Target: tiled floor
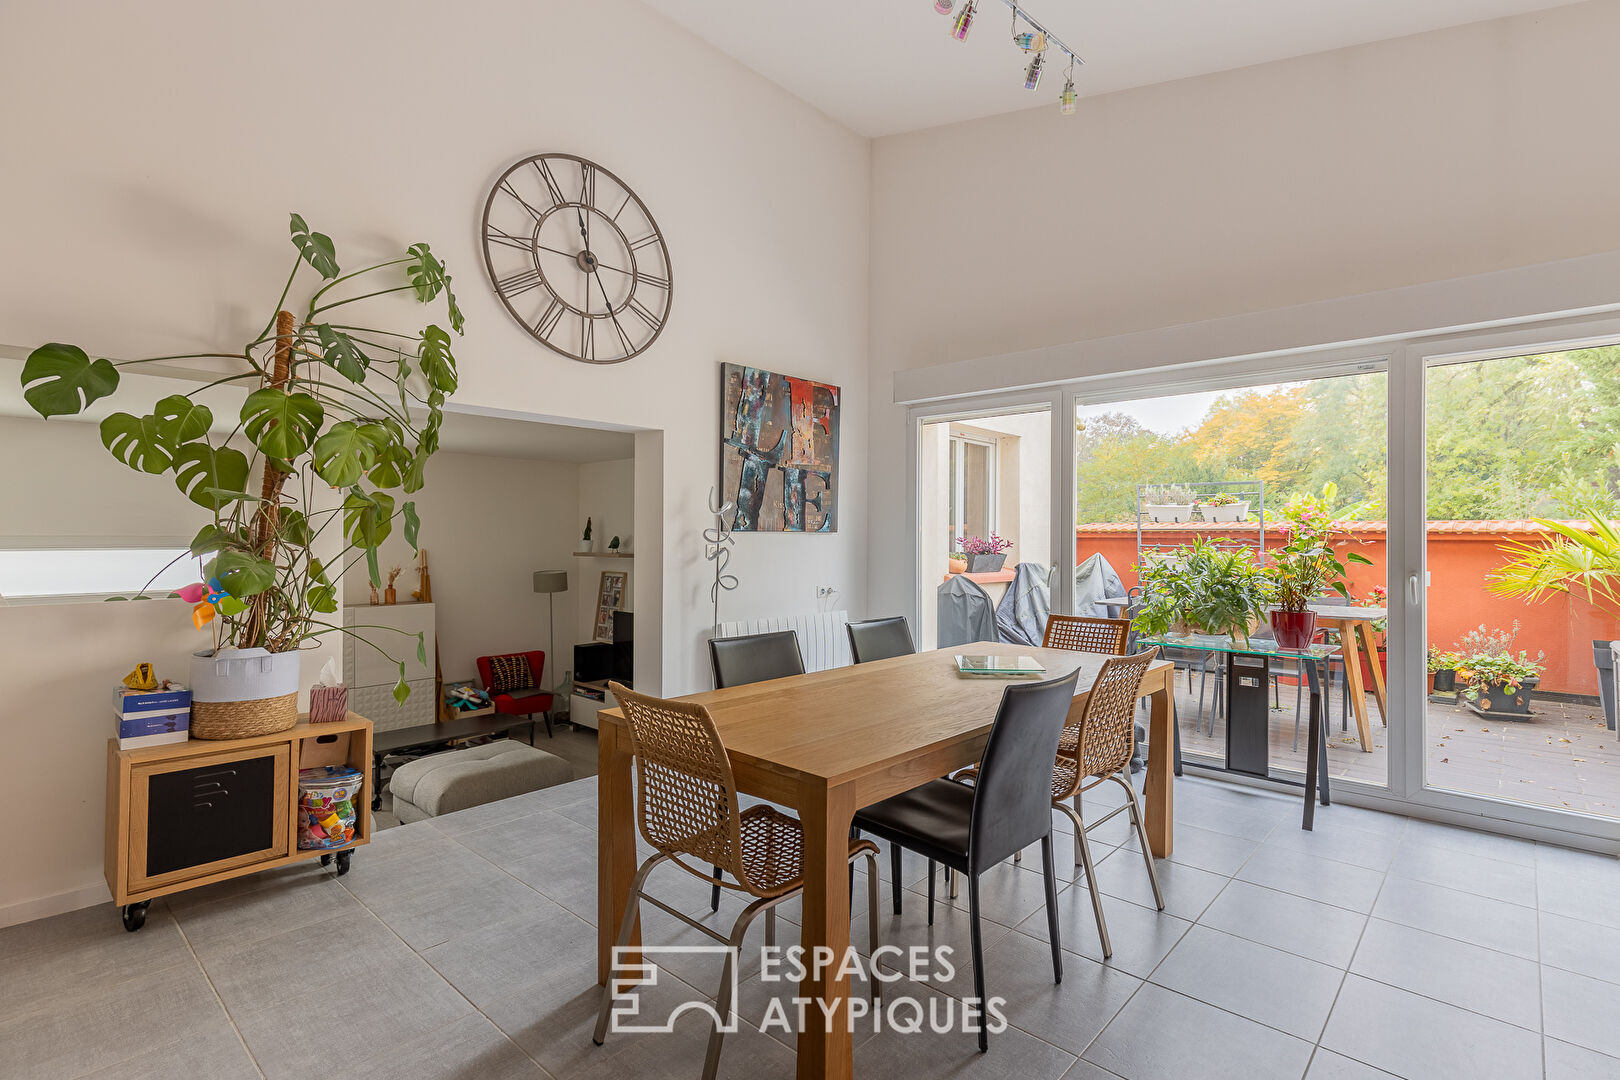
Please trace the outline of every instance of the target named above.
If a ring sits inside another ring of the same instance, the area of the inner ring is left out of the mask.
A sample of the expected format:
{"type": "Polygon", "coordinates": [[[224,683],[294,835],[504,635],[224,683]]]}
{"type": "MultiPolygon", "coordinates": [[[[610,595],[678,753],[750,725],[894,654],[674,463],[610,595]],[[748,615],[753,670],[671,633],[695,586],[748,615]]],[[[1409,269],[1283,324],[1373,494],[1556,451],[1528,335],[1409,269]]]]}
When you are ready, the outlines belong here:
{"type": "MultiPolygon", "coordinates": [[[[979,1056],[973,1035],[865,1031],[857,1037],[856,1074],[863,1077],[1174,1078],[1569,1078],[1620,1077],[1620,861],[1343,806],[1321,809],[1315,833],[1299,831],[1297,800],[1187,777],[1176,786],[1177,852],[1160,866],[1168,911],[1153,911],[1139,855],[1118,818],[1096,833],[1114,956],[1103,963],[1084,885],[1068,884],[1059,896],[1065,981],[1053,986],[1037,859],[998,868],[984,880],[988,993],[1006,997],[1010,1024],[979,1056]]],[[[310,864],[156,902],[143,932],[126,935],[107,906],[0,931],[0,1077],[385,1077],[391,1080],[699,1076],[705,1029],[692,1013],[670,1035],[616,1036],[594,1048],[595,780],[588,780],[381,833],[342,880],[310,864]]],[[[905,915],[882,915],[886,943],[955,946],[958,971],[950,982],[892,988],[938,1010],[971,990],[965,892],[926,927],[922,863],[907,860],[905,915]]],[[[783,1033],[760,1031],[772,994],[749,963],[739,1009],[749,1022],[726,1040],[722,1076],[791,1077],[794,1057],[783,1033]]],[[[685,957],[647,994],[649,1010],[711,994],[719,970],[709,957],[685,957]]],[[[706,887],[669,867],[654,873],[653,887],[692,913],[706,911],[706,887]]],[[[658,912],[646,917],[649,942],[697,944],[701,937],[658,912]]],[[[728,898],[720,912],[728,926],[739,905],[728,898]]]]}

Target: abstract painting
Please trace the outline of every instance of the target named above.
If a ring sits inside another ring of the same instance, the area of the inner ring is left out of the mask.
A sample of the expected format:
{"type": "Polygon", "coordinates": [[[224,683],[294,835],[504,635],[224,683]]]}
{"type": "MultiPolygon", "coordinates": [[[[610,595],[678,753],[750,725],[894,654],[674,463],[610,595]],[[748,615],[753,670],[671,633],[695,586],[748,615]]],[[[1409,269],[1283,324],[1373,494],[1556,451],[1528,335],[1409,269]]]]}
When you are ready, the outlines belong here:
{"type": "Polygon", "coordinates": [[[723,500],[734,504],[733,531],[835,532],[837,528],[837,493],[840,408],[840,387],[741,365],[725,364],[722,369],[721,473],[723,500]]]}

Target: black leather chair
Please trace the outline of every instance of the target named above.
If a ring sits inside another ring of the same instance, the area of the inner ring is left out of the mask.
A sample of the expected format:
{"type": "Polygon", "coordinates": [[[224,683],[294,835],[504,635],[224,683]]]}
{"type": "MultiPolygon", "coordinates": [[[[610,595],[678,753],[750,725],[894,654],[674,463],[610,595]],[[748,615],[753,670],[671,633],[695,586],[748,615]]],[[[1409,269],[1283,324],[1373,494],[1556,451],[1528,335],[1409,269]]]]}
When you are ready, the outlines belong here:
{"type": "MultiPolygon", "coordinates": [[[[900,886],[900,847],[910,849],[929,859],[929,923],[933,919],[935,861],[968,877],[975,994],[982,1010],[985,997],[979,899],[979,876],[1037,840],[1041,842],[1054,979],[1061,983],[1062,971],[1052,840],[1052,764],[1079,677],[1077,673],[1043,682],[1007,686],[978,769],[977,782],[972,787],[943,778],[859,810],[854,817],[855,828],[890,841],[897,910],[900,886]]],[[[987,1031],[981,1020],[978,1048],[987,1050],[987,1031]]]]}
{"type": "MultiPolygon", "coordinates": [[[[796,631],[788,630],[727,638],[713,638],[708,642],[715,685],[718,689],[804,674],[805,669],[796,631]]],[[[721,888],[715,884],[711,894],[711,910],[718,911],[721,888]]],[[[715,876],[719,876],[721,868],[715,866],[715,876]]]]}
{"type": "Polygon", "coordinates": [[[915,653],[916,649],[907,621],[903,616],[896,616],[846,624],[846,629],[854,663],[859,664],[915,653]]]}
{"type": "Polygon", "coordinates": [[[712,668],[716,689],[736,686],[806,673],[796,631],[787,630],[727,638],[716,638],[709,641],[712,668]]]}

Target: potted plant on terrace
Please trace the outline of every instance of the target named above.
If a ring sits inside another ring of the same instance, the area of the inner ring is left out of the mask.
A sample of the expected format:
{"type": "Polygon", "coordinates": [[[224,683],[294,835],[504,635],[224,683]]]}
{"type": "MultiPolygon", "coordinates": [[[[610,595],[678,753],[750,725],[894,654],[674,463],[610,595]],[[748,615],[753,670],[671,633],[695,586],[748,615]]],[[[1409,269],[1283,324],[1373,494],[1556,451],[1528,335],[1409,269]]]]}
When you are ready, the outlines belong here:
{"type": "Polygon", "coordinates": [[[1431,646],[1427,649],[1427,668],[1432,677],[1432,693],[1455,695],[1457,670],[1463,660],[1461,654],[1455,651],[1440,651],[1431,646]]]}
{"type": "MultiPolygon", "coordinates": [[[[450,335],[436,324],[408,333],[342,323],[348,306],[372,297],[408,293],[424,304],[443,296],[450,327],[459,334],[464,324],[444,266],[423,243],[412,245],[401,257],[342,274],[332,242],[293,213],[290,225],[294,264],[261,332],[237,351],[121,361],[94,360],[79,346],[52,342],[31,352],[21,376],[25,399],[41,416],[74,415],[118,390],[121,367],[161,360],[204,358],[232,361],[228,371],[205,387],[161,397],[144,416],[116,411],[100,423],[101,440],[114,457],[141,473],[172,474],[179,493],[214,514],[188,547],[201,561],[204,582],[181,592],[198,602],[192,618],[199,628],[213,622],[214,647],[192,660],[193,736],[227,738],[281,731],[295,724],[299,650],[343,626],[321,618],[338,612],[338,585],[347,566],[364,559],[373,588],[381,582],[376,553],[398,519],[413,549],[420,524],[412,501],[397,502],[391,490],[412,494],[423,486],[426,462],[437,449],[444,403],[458,383],[450,335]],[[217,433],[213,412],[194,398],[210,386],[241,383],[251,386],[234,425],[217,433]],[[305,265],[322,278],[297,316],[285,306],[305,265]],[[337,558],[324,562],[314,554],[316,540],[334,526],[345,544],[337,558]],[[318,500],[322,487],[342,492],[337,499],[318,500]]],[[[409,694],[402,661],[394,696],[402,703],[409,694]]],[[[417,659],[426,662],[418,635],[417,659]]]]}
{"type": "Polygon", "coordinates": [[[1309,604],[1330,590],[1349,600],[1345,561],[1371,565],[1371,560],[1355,552],[1347,552],[1342,562],[1336,549],[1349,541],[1333,541],[1333,535],[1345,531],[1329,509],[1336,494],[1336,485],[1328,483],[1320,496],[1302,496],[1290,502],[1283,512],[1283,527],[1288,537],[1284,545],[1273,553],[1269,575],[1276,586],[1277,608],[1270,613],[1271,626],[1280,647],[1287,649],[1305,649],[1315,635],[1316,615],[1309,604]]]}
{"type": "Polygon", "coordinates": [[[1147,601],[1135,617],[1134,627],[1148,638],[1186,632],[1248,642],[1250,633],[1262,620],[1275,591],[1264,569],[1256,563],[1253,550],[1247,547],[1222,548],[1199,537],[1193,545],[1162,554],[1150,554],[1137,569],[1147,601]]]}
{"type": "MultiPolygon", "coordinates": [[[[1358,651],[1364,687],[1373,685],[1371,666],[1375,659],[1387,685],[1387,636],[1388,616],[1369,620],[1375,657],[1370,656],[1364,651],[1358,651]]],[[[1387,588],[1382,585],[1373,585],[1363,597],[1352,598],[1351,605],[1359,607],[1387,608],[1388,599],[1387,588]]]]}
{"type": "Polygon", "coordinates": [[[1241,500],[1237,495],[1230,492],[1222,492],[1202,501],[1200,505],[1207,520],[1211,522],[1223,522],[1227,523],[1243,521],[1247,517],[1250,504],[1248,500],[1241,500]]]}
{"type": "Polygon", "coordinates": [[[1481,654],[1465,657],[1457,674],[1463,681],[1462,696],[1468,700],[1473,711],[1507,719],[1524,719],[1529,718],[1532,693],[1544,668],[1540,658],[1532,660],[1522,650],[1517,656],[1481,654]]]}
{"type": "Polygon", "coordinates": [[[948,553],[948,572],[953,575],[966,573],[968,566],[968,556],[964,551],[954,550],[948,553]]]}
{"type": "Polygon", "coordinates": [[[1007,551],[1014,545],[1011,541],[1003,539],[993,533],[989,538],[973,536],[963,537],[958,543],[958,549],[968,557],[968,573],[991,573],[1001,571],[1004,565],[1007,551]]]}
{"type": "Polygon", "coordinates": [[[1148,497],[1145,507],[1153,523],[1173,523],[1190,521],[1196,500],[1187,492],[1179,487],[1168,487],[1148,497]]]}

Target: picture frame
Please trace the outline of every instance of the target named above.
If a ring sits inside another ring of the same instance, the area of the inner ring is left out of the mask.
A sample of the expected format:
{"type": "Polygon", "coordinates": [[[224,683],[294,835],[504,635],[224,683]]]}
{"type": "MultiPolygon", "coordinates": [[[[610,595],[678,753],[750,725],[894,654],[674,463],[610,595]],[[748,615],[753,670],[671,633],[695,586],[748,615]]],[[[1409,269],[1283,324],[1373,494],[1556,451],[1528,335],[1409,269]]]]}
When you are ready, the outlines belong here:
{"type": "Polygon", "coordinates": [[[626,610],[625,605],[628,598],[628,572],[623,570],[604,570],[601,574],[598,592],[596,613],[593,631],[593,641],[611,643],[614,639],[613,611],[626,610]]]}

